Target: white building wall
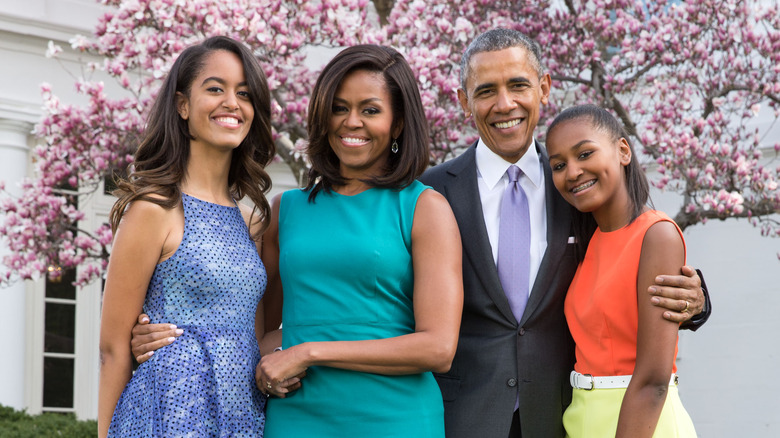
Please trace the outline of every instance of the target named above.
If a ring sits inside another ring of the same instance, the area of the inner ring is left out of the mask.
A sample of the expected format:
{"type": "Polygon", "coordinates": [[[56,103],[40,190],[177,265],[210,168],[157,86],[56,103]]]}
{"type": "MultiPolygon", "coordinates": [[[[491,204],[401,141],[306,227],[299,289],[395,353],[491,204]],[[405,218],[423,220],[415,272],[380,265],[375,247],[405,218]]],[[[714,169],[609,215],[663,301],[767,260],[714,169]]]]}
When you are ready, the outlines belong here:
{"type": "MultiPolygon", "coordinates": [[[[41,82],[49,82],[65,102],[74,103],[84,101],[73,93],[73,79],[66,70],[79,71],[78,55],[67,50],[68,40],[78,33],[89,34],[101,11],[99,5],[91,0],[24,1],[0,0],[0,58],[4,61],[0,72],[0,179],[4,181],[9,192],[17,196],[21,194],[19,182],[32,171],[30,151],[39,141],[32,136],[33,125],[40,119],[42,103],[39,89],[41,82]],[[44,55],[49,39],[66,49],[61,60],[47,59],[44,55]]],[[[32,282],[19,282],[0,290],[0,349],[3,353],[3,359],[0,363],[0,404],[39,413],[42,406],[43,346],[44,336],[44,281],[32,282]]],[[[97,356],[95,351],[90,354],[79,354],[81,350],[96,350],[96,341],[88,339],[76,339],[76,348],[79,358],[76,362],[76,369],[94,379],[97,371],[97,356]]],[[[86,398],[94,406],[80,407],[82,397],[76,397],[76,413],[83,418],[94,418],[96,411],[95,397],[85,392],[86,398]]],[[[96,385],[85,385],[76,377],[74,391],[95,391],[96,385]]],[[[94,320],[96,314],[91,314],[81,320],[94,320]]],[[[82,337],[95,330],[81,330],[82,337]]],[[[0,253],[7,253],[8,248],[0,248],[0,253]]]]}

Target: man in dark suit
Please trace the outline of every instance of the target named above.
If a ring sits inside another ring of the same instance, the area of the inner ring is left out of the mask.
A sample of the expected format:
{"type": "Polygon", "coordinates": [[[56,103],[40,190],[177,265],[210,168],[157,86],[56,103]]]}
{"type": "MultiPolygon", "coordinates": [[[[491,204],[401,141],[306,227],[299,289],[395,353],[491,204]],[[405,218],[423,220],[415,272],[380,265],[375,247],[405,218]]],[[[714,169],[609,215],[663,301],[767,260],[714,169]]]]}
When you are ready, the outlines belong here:
{"type": "MultiPolygon", "coordinates": [[[[421,181],[443,194],[450,203],[459,225],[463,246],[464,307],[458,349],[450,371],[437,376],[445,404],[445,425],[447,438],[563,437],[562,414],[572,399],[569,375],[574,365],[574,345],[565,320],[563,309],[564,298],[577,266],[576,247],[571,221],[572,207],[563,200],[553,185],[546,153],[534,137],[540,106],[548,102],[551,85],[550,75],[542,72],[539,46],[520,32],[496,29],[478,36],[465,52],[461,64],[461,87],[457,95],[467,118],[472,116],[481,138],[460,156],[430,169],[421,177],[421,181]],[[529,278],[527,302],[521,318],[514,315],[497,270],[500,204],[508,182],[507,169],[515,163],[522,171],[519,182],[527,197],[530,225],[529,278]]],[[[668,308],[665,318],[681,321],[701,312],[705,301],[698,276],[687,266],[683,272],[691,275],[669,276],[657,286],[658,304],[668,308]]],[[[698,325],[709,316],[706,311],[698,325]]]]}

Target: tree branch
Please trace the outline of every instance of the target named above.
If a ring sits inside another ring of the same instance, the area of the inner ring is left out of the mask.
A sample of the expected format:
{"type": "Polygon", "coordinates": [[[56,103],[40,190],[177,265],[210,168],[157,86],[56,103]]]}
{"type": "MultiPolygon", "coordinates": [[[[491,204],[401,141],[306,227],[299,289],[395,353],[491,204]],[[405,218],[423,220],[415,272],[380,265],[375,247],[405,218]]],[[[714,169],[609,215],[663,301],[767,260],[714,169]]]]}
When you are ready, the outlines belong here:
{"type": "MultiPolygon", "coordinates": [[[[691,212],[686,212],[683,207],[674,217],[675,222],[677,223],[681,230],[685,230],[689,226],[695,225],[704,221],[714,219],[723,220],[735,218],[757,218],[764,216],[761,220],[766,221],[771,221],[773,220],[765,216],[780,213],[780,206],[769,200],[765,200],[754,204],[745,204],[743,212],[738,214],[730,211],[722,213],[712,209],[706,210],[700,207],[691,212]]],[[[686,200],[691,199],[686,194],[686,200]]]]}

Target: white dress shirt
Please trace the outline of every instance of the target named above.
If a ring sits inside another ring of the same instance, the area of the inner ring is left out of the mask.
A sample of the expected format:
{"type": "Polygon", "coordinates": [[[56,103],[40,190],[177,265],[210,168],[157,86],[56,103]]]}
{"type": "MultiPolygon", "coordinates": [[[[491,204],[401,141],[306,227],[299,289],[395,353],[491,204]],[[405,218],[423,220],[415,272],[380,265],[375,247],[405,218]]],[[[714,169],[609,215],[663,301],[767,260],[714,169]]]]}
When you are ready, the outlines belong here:
{"type": "Polygon", "coordinates": [[[480,138],[476,150],[476,158],[478,185],[482,208],[494,262],[497,264],[500,215],[500,207],[504,192],[509,182],[506,170],[513,164],[517,165],[522,172],[519,182],[527,197],[530,217],[530,255],[529,292],[531,291],[547,246],[546,236],[547,231],[544,175],[540,158],[536,150],[536,142],[532,143],[524,155],[515,163],[509,163],[489,149],[480,138]]]}

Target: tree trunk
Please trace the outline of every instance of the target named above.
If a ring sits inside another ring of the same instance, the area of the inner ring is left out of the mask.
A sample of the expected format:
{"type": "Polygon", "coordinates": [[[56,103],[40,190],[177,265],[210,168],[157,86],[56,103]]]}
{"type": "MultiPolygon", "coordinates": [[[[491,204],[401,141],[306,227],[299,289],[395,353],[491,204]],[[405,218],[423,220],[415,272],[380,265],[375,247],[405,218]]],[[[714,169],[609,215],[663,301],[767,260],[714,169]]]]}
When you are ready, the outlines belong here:
{"type": "Polygon", "coordinates": [[[394,0],[371,0],[374,4],[379,17],[381,27],[388,24],[388,18],[392,9],[394,5],[394,0]]]}

